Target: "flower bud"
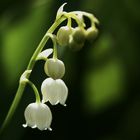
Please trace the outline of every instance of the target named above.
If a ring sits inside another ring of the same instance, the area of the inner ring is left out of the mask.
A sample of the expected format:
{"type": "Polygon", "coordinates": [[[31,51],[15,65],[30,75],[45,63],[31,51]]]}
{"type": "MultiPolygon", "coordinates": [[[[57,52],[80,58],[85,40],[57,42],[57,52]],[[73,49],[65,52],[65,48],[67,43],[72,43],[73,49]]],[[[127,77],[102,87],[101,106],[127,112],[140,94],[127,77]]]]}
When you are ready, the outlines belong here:
{"type": "Polygon", "coordinates": [[[63,77],[65,73],[65,68],[64,64],[61,60],[52,58],[48,59],[47,60],[45,63],[44,68],[46,74],[54,79],[59,79],[63,77]]]}
{"type": "Polygon", "coordinates": [[[51,124],[52,118],[52,114],[49,108],[46,104],[40,103],[33,103],[29,104],[25,110],[24,115],[25,116],[26,124],[23,124],[23,127],[27,127],[28,126],[33,128],[37,128],[36,127],[41,130],[47,130],[47,129],[51,130],[50,126],[51,124]]]}
{"type": "Polygon", "coordinates": [[[62,27],[58,30],[57,35],[58,44],[61,46],[67,46],[69,42],[69,36],[72,32],[72,29],[67,26],[64,26],[62,27]]]}
{"type": "Polygon", "coordinates": [[[45,102],[49,101],[52,105],[55,105],[59,103],[63,105],[65,105],[65,101],[66,101],[68,95],[68,91],[67,87],[63,81],[64,80],[59,79],[55,80],[51,78],[48,78],[44,80],[41,86],[41,90],[43,97],[43,101],[41,102],[45,102]]]}
{"type": "Polygon", "coordinates": [[[75,41],[74,40],[71,36],[69,44],[69,48],[73,50],[74,51],[78,51],[82,49],[84,45],[84,43],[78,43],[75,41]]]}
{"type": "Polygon", "coordinates": [[[80,44],[85,42],[85,36],[86,38],[85,34],[85,30],[83,28],[77,27],[73,29],[72,36],[74,41],[79,44],[80,42],[80,44]]]}
{"type": "Polygon", "coordinates": [[[86,38],[89,42],[93,42],[95,38],[96,38],[98,34],[98,30],[94,27],[91,27],[87,29],[86,34],[86,38]]]}

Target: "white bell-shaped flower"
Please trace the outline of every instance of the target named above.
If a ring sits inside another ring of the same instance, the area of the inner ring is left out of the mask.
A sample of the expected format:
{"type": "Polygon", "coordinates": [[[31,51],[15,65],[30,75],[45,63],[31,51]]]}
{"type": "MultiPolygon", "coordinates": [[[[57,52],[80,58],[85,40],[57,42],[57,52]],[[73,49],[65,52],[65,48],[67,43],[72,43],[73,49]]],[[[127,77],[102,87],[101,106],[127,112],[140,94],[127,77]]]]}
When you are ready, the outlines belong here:
{"type": "Polygon", "coordinates": [[[51,124],[52,119],[52,115],[51,111],[47,105],[42,103],[33,103],[29,104],[25,110],[24,114],[26,122],[26,124],[23,124],[23,127],[27,127],[28,126],[33,128],[37,128],[36,127],[41,130],[47,130],[47,129],[51,130],[50,126],[51,124]]]}
{"type": "Polygon", "coordinates": [[[55,105],[59,103],[65,106],[66,105],[65,103],[68,95],[68,91],[67,87],[63,81],[64,80],[59,79],[55,80],[51,78],[48,78],[44,80],[41,86],[41,90],[42,92],[43,98],[42,102],[46,102],[48,101],[53,105],[55,105]]]}
{"type": "Polygon", "coordinates": [[[59,79],[63,77],[65,73],[65,68],[64,63],[60,60],[56,58],[54,59],[55,58],[50,58],[49,60],[48,58],[44,66],[45,73],[50,77],[52,77],[54,79],[59,79]]]}

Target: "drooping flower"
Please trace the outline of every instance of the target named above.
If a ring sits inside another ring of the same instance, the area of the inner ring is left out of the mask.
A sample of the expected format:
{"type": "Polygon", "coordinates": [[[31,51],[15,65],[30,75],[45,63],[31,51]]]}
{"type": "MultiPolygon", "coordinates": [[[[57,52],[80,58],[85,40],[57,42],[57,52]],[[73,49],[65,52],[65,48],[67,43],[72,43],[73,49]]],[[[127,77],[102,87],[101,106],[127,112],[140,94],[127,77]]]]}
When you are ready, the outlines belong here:
{"type": "Polygon", "coordinates": [[[64,63],[60,60],[56,58],[57,59],[51,58],[49,59],[47,59],[46,64],[45,62],[44,69],[46,74],[54,79],[59,79],[63,77],[65,73],[65,67],[64,63]]]}
{"type": "Polygon", "coordinates": [[[23,128],[24,127],[30,126],[28,127],[36,128],[36,127],[41,130],[47,130],[47,129],[51,130],[50,126],[51,124],[52,119],[52,115],[51,111],[47,105],[42,103],[32,103],[28,105],[25,110],[24,115],[25,116],[26,124],[23,124],[23,128]]]}
{"type": "Polygon", "coordinates": [[[55,80],[51,78],[48,78],[44,80],[41,86],[41,91],[43,96],[43,100],[41,101],[45,102],[49,101],[52,105],[55,105],[59,103],[63,105],[65,105],[66,100],[68,95],[68,91],[67,87],[63,81],[64,80],[59,79],[55,80]]]}
{"type": "Polygon", "coordinates": [[[77,28],[73,28],[73,31],[69,38],[69,48],[73,50],[74,51],[78,51],[82,49],[84,45],[86,36],[86,32],[85,29],[84,29],[80,27],[75,27],[77,28]]]}
{"type": "Polygon", "coordinates": [[[72,35],[71,35],[73,39],[76,43],[81,44],[85,42],[86,34],[85,33],[85,29],[84,29],[80,27],[77,27],[73,29],[73,31],[72,35]]]}
{"type": "Polygon", "coordinates": [[[94,27],[89,27],[86,31],[86,40],[92,43],[93,43],[93,42],[97,36],[98,34],[98,29],[97,28],[93,26],[94,27]]]}
{"type": "Polygon", "coordinates": [[[64,26],[60,27],[60,28],[57,33],[57,40],[59,45],[62,46],[67,46],[69,43],[69,37],[72,32],[72,28],[71,28],[67,26],[64,26]]]}
{"type": "Polygon", "coordinates": [[[82,49],[84,45],[84,42],[78,43],[75,41],[74,40],[72,36],[70,36],[69,47],[70,49],[74,51],[78,51],[82,49]]]}

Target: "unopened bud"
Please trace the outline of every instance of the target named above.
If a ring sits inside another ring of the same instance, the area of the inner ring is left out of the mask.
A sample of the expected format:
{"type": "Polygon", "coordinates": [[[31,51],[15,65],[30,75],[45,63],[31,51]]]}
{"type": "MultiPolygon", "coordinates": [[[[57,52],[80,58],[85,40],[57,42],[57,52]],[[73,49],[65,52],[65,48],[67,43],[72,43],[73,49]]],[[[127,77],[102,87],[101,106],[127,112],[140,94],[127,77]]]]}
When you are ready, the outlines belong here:
{"type": "Polygon", "coordinates": [[[52,77],[54,79],[59,79],[63,77],[65,73],[65,68],[64,64],[61,60],[57,59],[55,59],[51,58],[47,60],[44,66],[45,73],[50,77],[52,77]]]}
{"type": "Polygon", "coordinates": [[[94,27],[91,27],[87,29],[86,34],[86,38],[89,42],[93,42],[94,41],[98,34],[98,30],[94,27]]]}
{"type": "Polygon", "coordinates": [[[74,28],[72,34],[73,40],[79,44],[80,42],[80,44],[83,43],[84,43],[86,35],[85,34],[85,29],[79,27],[75,27],[77,28],[74,28]]]}
{"type": "Polygon", "coordinates": [[[74,51],[78,51],[82,49],[84,45],[84,41],[83,43],[78,43],[75,41],[74,40],[71,36],[69,44],[69,48],[73,50],[74,51]]]}
{"type": "Polygon", "coordinates": [[[57,40],[59,45],[62,46],[67,46],[69,42],[69,35],[71,34],[72,30],[73,29],[68,27],[68,26],[64,26],[60,28],[57,33],[57,40]]]}

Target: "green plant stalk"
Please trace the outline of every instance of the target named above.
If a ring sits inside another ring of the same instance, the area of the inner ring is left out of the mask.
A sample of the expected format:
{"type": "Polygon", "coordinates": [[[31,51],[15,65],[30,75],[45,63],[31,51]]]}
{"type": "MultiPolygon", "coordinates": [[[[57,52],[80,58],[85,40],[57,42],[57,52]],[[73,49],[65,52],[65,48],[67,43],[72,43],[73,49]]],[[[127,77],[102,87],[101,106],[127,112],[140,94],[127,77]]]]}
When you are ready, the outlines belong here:
{"type": "Polygon", "coordinates": [[[84,27],[83,22],[82,23],[79,19],[74,13],[70,12],[68,13],[66,13],[63,15],[69,18],[67,19],[72,18],[76,21],[79,26],[84,27]]]}
{"type": "MultiPolygon", "coordinates": [[[[48,33],[53,33],[56,28],[67,18],[63,16],[62,15],[59,19],[55,20],[55,21],[46,33],[39,44],[37,48],[33,54],[30,60],[26,70],[32,70],[35,64],[36,60],[36,59],[38,55],[42,50],[49,38],[49,37],[45,35],[48,33]]],[[[19,83],[19,84],[16,94],[12,103],[5,119],[3,123],[1,128],[0,133],[2,133],[9,123],[18,105],[20,101],[25,88],[27,83],[22,83],[23,82],[19,83]]],[[[30,76],[30,74],[27,75],[29,76],[25,77],[28,79],[30,76]]]]}
{"type": "Polygon", "coordinates": [[[55,42],[54,47],[53,58],[56,59],[57,59],[57,46],[55,42]]]}
{"type": "Polygon", "coordinates": [[[40,103],[40,96],[38,90],[34,84],[30,81],[27,79],[27,83],[31,86],[34,91],[37,104],[38,103],[40,103]]]}
{"type": "Polygon", "coordinates": [[[99,24],[99,21],[93,14],[82,11],[75,11],[68,13],[71,14],[81,14],[89,18],[91,21],[92,26],[95,26],[95,22],[97,24],[99,24]]]}

